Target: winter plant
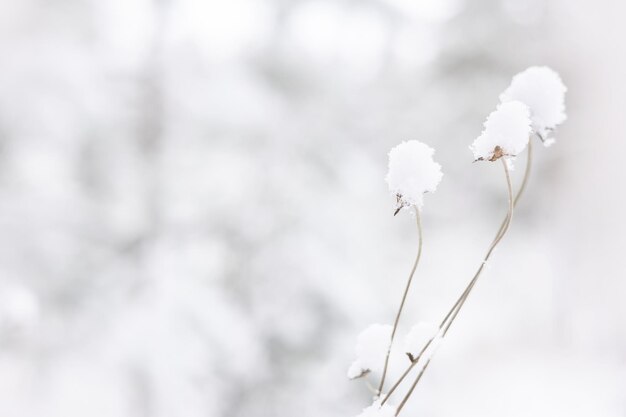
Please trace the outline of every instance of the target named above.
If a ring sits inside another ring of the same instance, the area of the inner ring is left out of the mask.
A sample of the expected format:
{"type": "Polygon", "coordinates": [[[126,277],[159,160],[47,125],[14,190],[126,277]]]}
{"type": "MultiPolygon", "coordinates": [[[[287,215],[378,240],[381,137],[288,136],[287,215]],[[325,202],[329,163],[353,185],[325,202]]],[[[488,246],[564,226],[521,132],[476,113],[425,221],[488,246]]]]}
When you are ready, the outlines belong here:
{"type": "Polygon", "coordinates": [[[471,292],[497,246],[509,229],[512,220],[514,209],[526,186],[532,164],[532,140],[537,137],[546,147],[555,142],[550,136],[554,129],[566,119],[564,100],[566,89],[559,75],[549,67],[531,67],[514,76],[510,85],[500,96],[500,103],[485,121],[483,131],[470,147],[476,161],[500,162],[504,173],[508,200],[508,208],[505,216],[483,259],[466,287],[438,325],[421,322],[412,327],[405,337],[403,347],[398,347],[396,343],[398,326],[422,252],[422,232],[420,211],[423,207],[424,193],[434,193],[443,176],[440,165],[433,160],[434,150],[425,144],[414,140],[403,142],[389,151],[389,169],[386,178],[390,191],[396,198],[395,215],[402,210],[412,210],[415,216],[418,234],[417,254],[404,289],[399,306],[392,325],[373,324],[359,334],[356,347],[356,359],[349,368],[347,376],[351,379],[364,378],[374,393],[374,402],[361,413],[358,417],[389,417],[399,415],[431,362],[437,347],[445,337],[471,292]],[[408,359],[405,371],[385,390],[391,354],[405,355],[408,359]],[[510,174],[514,159],[526,149],[527,155],[525,170],[519,189],[514,195],[510,174]],[[396,407],[389,400],[415,368],[417,373],[396,407]],[[375,385],[371,385],[366,378],[370,372],[380,373],[380,381],[375,385]]]}

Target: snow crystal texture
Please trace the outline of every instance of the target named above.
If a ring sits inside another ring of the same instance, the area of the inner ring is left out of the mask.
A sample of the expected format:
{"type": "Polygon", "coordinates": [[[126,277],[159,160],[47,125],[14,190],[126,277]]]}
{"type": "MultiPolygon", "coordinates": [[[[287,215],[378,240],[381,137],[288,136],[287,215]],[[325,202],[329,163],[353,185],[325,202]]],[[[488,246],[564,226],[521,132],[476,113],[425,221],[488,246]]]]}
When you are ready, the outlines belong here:
{"type": "Polygon", "coordinates": [[[434,338],[438,331],[438,327],[434,323],[420,322],[411,328],[408,334],[406,335],[404,348],[406,353],[410,353],[414,356],[418,355],[431,338],[434,338]]]}
{"type": "MultiPolygon", "coordinates": [[[[564,99],[567,89],[558,73],[548,67],[541,67],[533,66],[514,76],[510,85],[500,96],[501,102],[520,101],[530,108],[533,130],[545,140],[552,129],[566,120],[564,99]]],[[[553,142],[544,141],[547,147],[553,142]]]]}
{"type": "Polygon", "coordinates": [[[440,165],[433,160],[434,150],[425,144],[415,140],[403,142],[392,149],[389,153],[389,169],[386,178],[390,191],[395,195],[399,197],[399,203],[401,207],[415,206],[420,209],[423,205],[423,194],[427,192],[434,192],[443,176],[440,165]]]}
{"type": "Polygon", "coordinates": [[[494,161],[502,156],[514,156],[523,151],[528,142],[531,131],[530,109],[524,104],[518,101],[509,101],[499,105],[497,109],[488,116],[484,124],[484,129],[482,133],[474,142],[470,147],[474,155],[475,160],[489,160],[494,161]]]}
{"type": "Polygon", "coordinates": [[[369,370],[376,370],[382,367],[391,342],[391,338],[392,326],[388,325],[373,324],[360,333],[357,338],[357,342],[355,350],[357,359],[353,362],[348,371],[348,378],[352,379],[360,376],[365,372],[369,370]]]}

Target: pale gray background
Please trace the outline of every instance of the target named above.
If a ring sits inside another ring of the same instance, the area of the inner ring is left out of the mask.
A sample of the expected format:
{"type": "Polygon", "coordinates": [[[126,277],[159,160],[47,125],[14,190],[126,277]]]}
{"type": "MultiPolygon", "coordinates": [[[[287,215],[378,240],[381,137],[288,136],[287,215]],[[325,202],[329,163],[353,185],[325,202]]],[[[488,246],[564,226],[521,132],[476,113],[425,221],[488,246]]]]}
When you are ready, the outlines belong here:
{"type": "Polygon", "coordinates": [[[626,7],[619,1],[461,0],[300,0],[0,0],[0,415],[10,417],[354,416],[370,401],[365,385],[345,379],[356,334],[370,322],[391,323],[417,244],[413,221],[407,214],[392,218],[393,202],[384,184],[387,151],[402,140],[418,139],[434,147],[445,174],[437,193],[427,196],[423,215],[425,242],[423,257],[403,323],[405,328],[419,320],[438,320],[469,280],[506,209],[504,182],[498,164],[474,164],[468,147],[513,74],[531,65],[550,65],[561,74],[567,87],[568,121],[558,130],[556,146],[537,149],[536,168],[510,231],[403,415],[412,416],[520,416],[626,417],[626,358],[624,144],[626,7]]]}

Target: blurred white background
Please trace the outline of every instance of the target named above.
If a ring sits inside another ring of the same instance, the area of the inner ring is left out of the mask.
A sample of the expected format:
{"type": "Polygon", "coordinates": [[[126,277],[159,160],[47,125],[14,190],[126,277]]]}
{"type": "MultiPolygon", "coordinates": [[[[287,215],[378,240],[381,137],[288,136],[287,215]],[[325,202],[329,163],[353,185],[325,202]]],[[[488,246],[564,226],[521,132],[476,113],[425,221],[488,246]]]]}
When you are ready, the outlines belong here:
{"type": "Polygon", "coordinates": [[[507,208],[504,184],[498,165],[473,164],[469,147],[511,76],[531,65],[549,65],[560,73],[569,90],[566,101],[569,118],[556,134],[556,146],[538,150],[530,185],[516,213],[513,226],[405,410],[404,416],[597,416],[626,417],[626,235],[623,156],[626,60],[623,47],[625,6],[616,1],[526,0],[19,0],[0,0],[0,417],[354,416],[371,401],[366,385],[346,379],[356,334],[370,322],[391,323],[417,245],[413,221],[406,213],[395,217],[384,179],[388,150],[403,140],[418,139],[434,147],[445,174],[437,193],[427,196],[423,216],[425,239],[423,257],[403,320],[405,328],[420,320],[439,320],[470,279],[507,208]]]}

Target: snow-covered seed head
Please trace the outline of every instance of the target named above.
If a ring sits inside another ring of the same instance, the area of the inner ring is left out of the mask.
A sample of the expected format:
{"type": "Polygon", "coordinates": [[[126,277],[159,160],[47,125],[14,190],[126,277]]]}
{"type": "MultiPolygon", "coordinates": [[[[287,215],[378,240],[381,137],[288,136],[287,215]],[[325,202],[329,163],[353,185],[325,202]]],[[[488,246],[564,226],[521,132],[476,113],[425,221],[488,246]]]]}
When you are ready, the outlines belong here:
{"type": "Polygon", "coordinates": [[[404,350],[411,358],[417,357],[428,342],[430,340],[435,337],[439,329],[434,323],[420,322],[413,326],[405,337],[404,350]]]}
{"type": "Polygon", "coordinates": [[[389,151],[389,168],[386,181],[392,194],[396,196],[399,209],[403,207],[415,206],[420,209],[423,205],[423,194],[427,192],[434,192],[443,176],[440,165],[433,160],[434,150],[425,144],[415,140],[403,142],[389,151]]]}
{"type": "Polygon", "coordinates": [[[484,129],[481,134],[470,147],[474,155],[475,160],[485,160],[494,161],[504,156],[513,157],[523,151],[528,142],[531,131],[531,126],[530,113],[528,107],[524,104],[518,101],[509,101],[499,105],[497,109],[488,116],[484,124],[484,129]]]}
{"type": "Polygon", "coordinates": [[[378,370],[382,365],[391,343],[392,326],[388,325],[374,324],[368,327],[358,335],[355,349],[356,355],[356,359],[349,368],[347,374],[348,378],[353,379],[358,378],[373,370],[378,370]]]}
{"type": "Polygon", "coordinates": [[[514,76],[510,85],[500,96],[501,102],[520,101],[530,108],[533,131],[543,140],[545,146],[550,146],[555,140],[548,140],[549,133],[566,119],[564,99],[567,90],[558,73],[548,67],[533,66],[514,76]]]}
{"type": "Polygon", "coordinates": [[[382,401],[376,401],[370,406],[364,409],[357,417],[394,417],[396,412],[396,408],[386,403],[381,406],[380,403],[382,401]]]}

